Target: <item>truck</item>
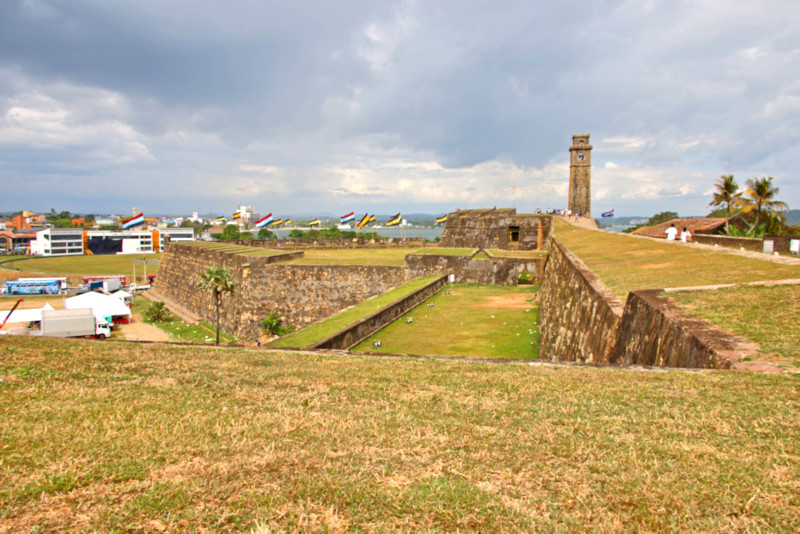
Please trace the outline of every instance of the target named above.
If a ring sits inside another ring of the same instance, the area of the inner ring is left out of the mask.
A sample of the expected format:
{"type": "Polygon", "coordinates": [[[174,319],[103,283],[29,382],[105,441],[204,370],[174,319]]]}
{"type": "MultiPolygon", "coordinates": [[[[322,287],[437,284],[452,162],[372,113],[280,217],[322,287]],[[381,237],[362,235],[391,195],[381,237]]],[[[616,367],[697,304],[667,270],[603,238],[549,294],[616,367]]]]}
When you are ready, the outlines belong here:
{"type": "Polygon", "coordinates": [[[107,322],[98,321],[90,308],[84,309],[43,310],[40,331],[40,335],[47,337],[67,337],[108,338],[110,334],[110,327],[107,322]]]}
{"type": "Polygon", "coordinates": [[[87,289],[90,291],[99,290],[103,290],[109,293],[117,290],[122,289],[123,285],[121,279],[108,279],[106,280],[99,280],[93,281],[88,283],[87,289]]]}

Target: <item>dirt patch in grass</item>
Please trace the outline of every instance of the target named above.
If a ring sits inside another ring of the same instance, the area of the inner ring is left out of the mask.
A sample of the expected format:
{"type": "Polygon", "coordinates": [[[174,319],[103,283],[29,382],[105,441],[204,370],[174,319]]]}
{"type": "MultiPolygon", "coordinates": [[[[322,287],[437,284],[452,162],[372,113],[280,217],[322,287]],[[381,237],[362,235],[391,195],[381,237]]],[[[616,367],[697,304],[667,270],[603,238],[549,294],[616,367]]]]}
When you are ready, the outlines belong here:
{"type": "Polygon", "coordinates": [[[489,296],[484,298],[484,302],[472,305],[475,308],[489,308],[512,309],[527,309],[533,306],[530,295],[526,294],[515,294],[511,295],[489,296]]]}

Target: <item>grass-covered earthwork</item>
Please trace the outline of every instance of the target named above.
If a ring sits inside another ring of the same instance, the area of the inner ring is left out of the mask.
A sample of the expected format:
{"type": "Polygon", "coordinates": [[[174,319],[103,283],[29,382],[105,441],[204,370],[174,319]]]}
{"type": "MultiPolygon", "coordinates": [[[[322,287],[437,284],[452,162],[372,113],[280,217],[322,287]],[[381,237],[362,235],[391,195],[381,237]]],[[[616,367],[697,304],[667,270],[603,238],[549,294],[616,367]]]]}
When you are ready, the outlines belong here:
{"type": "Polygon", "coordinates": [[[267,351],[14,338],[0,340],[0,532],[286,532],[399,531],[450,532],[797,532],[800,528],[800,390],[795,376],[721,372],[664,372],[453,361],[296,354],[267,351]]]}
{"type": "Polygon", "coordinates": [[[355,347],[354,352],[378,352],[408,354],[423,354],[499,358],[538,358],[539,349],[538,302],[532,301],[539,286],[483,286],[458,284],[447,288],[355,347]],[[379,340],[381,346],[375,346],[379,340]]]}
{"type": "Polygon", "coordinates": [[[429,247],[414,251],[414,254],[435,255],[441,255],[470,256],[477,250],[473,248],[457,248],[435,247],[429,247]]]}
{"type": "Polygon", "coordinates": [[[727,330],[759,344],[761,358],[783,360],[800,367],[800,285],[766,287],[745,287],[741,286],[710,291],[683,291],[663,294],[678,303],[681,308],[689,315],[703,318],[727,330]]]}
{"type": "Polygon", "coordinates": [[[289,260],[286,264],[307,265],[377,265],[402,266],[406,255],[418,250],[414,248],[349,248],[343,247],[334,249],[318,249],[312,248],[302,249],[304,253],[304,258],[289,260]]]}
{"type": "Polygon", "coordinates": [[[731,283],[800,278],[800,266],[785,265],[758,259],[735,255],[725,251],[703,249],[658,239],[639,238],[622,234],[590,230],[572,226],[556,218],[554,235],[599,276],[612,292],[624,299],[631,290],[687,287],[731,283]]]}
{"type": "Polygon", "coordinates": [[[375,297],[364,301],[331,317],[273,341],[269,346],[278,347],[304,348],[373,313],[385,306],[402,298],[436,279],[438,275],[432,275],[415,279],[375,297]]]}

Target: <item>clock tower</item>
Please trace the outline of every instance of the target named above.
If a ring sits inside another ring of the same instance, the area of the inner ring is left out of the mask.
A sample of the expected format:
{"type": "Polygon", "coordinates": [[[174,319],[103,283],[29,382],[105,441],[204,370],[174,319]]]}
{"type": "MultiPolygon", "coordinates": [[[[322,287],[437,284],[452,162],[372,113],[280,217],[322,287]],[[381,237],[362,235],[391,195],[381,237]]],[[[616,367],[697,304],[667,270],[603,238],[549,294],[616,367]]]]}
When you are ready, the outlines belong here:
{"type": "Polygon", "coordinates": [[[572,136],[573,143],[570,149],[570,167],[568,208],[572,211],[573,215],[579,213],[583,216],[591,217],[591,153],[592,147],[589,143],[590,134],[576,134],[572,136]]]}

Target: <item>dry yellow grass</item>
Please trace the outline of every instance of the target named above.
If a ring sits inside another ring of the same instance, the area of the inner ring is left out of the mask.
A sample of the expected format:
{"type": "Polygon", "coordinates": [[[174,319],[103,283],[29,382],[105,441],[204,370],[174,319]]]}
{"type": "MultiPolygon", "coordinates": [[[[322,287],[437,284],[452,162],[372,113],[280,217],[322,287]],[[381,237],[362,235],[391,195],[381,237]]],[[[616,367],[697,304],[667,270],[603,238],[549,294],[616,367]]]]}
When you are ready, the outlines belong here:
{"type": "Polygon", "coordinates": [[[1,339],[0,354],[0,531],[337,531],[611,531],[796,532],[800,527],[800,424],[800,390],[795,377],[729,373],[646,372],[606,369],[316,355],[55,340],[1,339]]]}

